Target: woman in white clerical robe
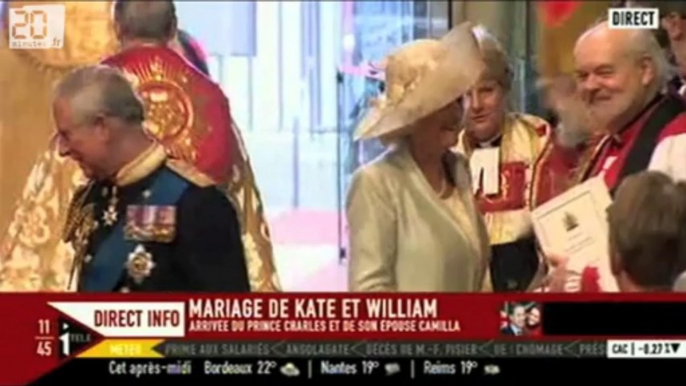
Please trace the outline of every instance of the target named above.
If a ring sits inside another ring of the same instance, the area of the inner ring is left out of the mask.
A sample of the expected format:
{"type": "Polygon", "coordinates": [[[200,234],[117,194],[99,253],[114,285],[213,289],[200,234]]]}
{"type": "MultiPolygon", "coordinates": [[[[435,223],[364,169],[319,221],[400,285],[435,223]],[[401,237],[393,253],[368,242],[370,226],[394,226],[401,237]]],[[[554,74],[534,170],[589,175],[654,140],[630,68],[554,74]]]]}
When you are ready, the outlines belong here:
{"type": "Polygon", "coordinates": [[[464,98],[466,113],[465,128],[460,135],[460,140],[456,150],[468,157],[474,184],[474,193],[488,230],[491,244],[491,261],[490,270],[494,291],[525,291],[531,283],[539,267],[539,258],[533,236],[529,209],[527,204],[533,178],[533,167],[548,138],[549,123],[538,117],[513,111],[508,107],[508,97],[512,84],[512,73],[507,54],[496,37],[481,25],[472,29],[479,43],[486,69],[479,80],[464,98]]]}
{"type": "Polygon", "coordinates": [[[385,60],[386,92],[362,122],[356,133],[358,139],[378,138],[389,147],[380,157],[359,169],[354,175],[346,206],[350,240],[349,287],[350,291],[423,292],[476,292],[489,290],[488,268],[490,251],[487,230],[473,198],[469,169],[465,157],[450,150],[457,142],[463,114],[460,97],[476,82],[484,68],[470,25],[466,23],[455,28],[440,40],[419,40],[406,44],[385,60]]]}

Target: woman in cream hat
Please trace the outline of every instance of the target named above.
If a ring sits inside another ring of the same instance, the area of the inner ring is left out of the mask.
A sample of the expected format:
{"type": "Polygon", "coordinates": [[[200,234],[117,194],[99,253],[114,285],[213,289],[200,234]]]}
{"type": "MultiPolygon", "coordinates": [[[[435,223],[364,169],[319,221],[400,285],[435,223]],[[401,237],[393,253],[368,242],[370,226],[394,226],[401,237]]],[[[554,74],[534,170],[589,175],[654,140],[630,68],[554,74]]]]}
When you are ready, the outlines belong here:
{"type": "Polygon", "coordinates": [[[484,67],[469,23],[457,27],[440,40],[419,40],[406,44],[385,60],[386,94],[369,113],[358,128],[357,139],[379,138],[389,147],[383,155],[355,172],[347,200],[347,211],[350,239],[350,267],[349,286],[351,291],[453,292],[480,292],[489,281],[487,271],[489,256],[488,236],[472,195],[470,176],[466,160],[450,150],[456,143],[463,113],[460,98],[475,83],[484,67]]]}

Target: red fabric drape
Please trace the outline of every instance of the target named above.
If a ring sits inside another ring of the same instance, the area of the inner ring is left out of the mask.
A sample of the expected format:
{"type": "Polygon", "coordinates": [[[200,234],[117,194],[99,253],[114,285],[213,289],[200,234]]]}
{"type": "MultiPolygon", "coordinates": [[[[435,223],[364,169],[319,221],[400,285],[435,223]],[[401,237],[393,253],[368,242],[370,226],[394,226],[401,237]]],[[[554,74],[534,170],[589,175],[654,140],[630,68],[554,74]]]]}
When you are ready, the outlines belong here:
{"type": "Polygon", "coordinates": [[[563,23],[571,17],[581,4],[581,1],[545,1],[537,3],[537,5],[540,9],[542,20],[547,27],[557,27],[563,23]]]}

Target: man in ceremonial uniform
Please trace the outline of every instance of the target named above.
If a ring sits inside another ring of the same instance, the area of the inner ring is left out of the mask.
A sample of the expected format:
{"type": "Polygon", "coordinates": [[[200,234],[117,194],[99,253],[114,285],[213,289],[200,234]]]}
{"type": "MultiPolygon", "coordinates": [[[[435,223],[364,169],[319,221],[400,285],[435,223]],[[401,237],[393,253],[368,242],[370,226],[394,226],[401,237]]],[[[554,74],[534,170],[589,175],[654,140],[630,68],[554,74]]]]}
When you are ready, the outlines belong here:
{"type": "Polygon", "coordinates": [[[467,112],[466,129],[460,135],[459,150],[469,157],[473,183],[476,196],[488,230],[492,253],[490,271],[494,291],[521,291],[528,287],[537,269],[539,261],[534,242],[528,237],[531,224],[526,200],[531,181],[531,167],[546,141],[549,131],[549,124],[540,117],[509,111],[507,107],[508,94],[511,89],[512,74],[506,53],[494,36],[480,26],[473,29],[487,68],[476,85],[464,98],[467,112]]]}
{"type": "Polygon", "coordinates": [[[60,155],[69,157],[77,163],[89,182],[77,191],[71,203],[64,232],[65,241],[71,243],[76,253],[73,272],[80,273],[78,289],[83,292],[140,291],[215,291],[248,292],[250,288],[236,210],[211,179],[183,161],[168,158],[165,149],[143,130],[144,114],[143,105],[120,70],[105,66],[93,66],[77,70],[67,76],[58,86],[54,106],[54,116],[57,129],[56,140],[60,155]]]}
{"type": "Polygon", "coordinates": [[[177,20],[173,2],[166,0],[154,1],[115,1],[114,22],[116,34],[122,48],[118,54],[106,59],[103,63],[122,69],[144,101],[146,109],[146,129],[160,141],[172,156],[193,164],[223,187],[238,209],[246,255],[253,291],[276,291],[280,289],[272,254],[272,246],[259,193],[249,160],[239,132],[231,116],[228,100],[219,86],[208,78],[174,50],[171,43],[177,35],[177,20]]]}

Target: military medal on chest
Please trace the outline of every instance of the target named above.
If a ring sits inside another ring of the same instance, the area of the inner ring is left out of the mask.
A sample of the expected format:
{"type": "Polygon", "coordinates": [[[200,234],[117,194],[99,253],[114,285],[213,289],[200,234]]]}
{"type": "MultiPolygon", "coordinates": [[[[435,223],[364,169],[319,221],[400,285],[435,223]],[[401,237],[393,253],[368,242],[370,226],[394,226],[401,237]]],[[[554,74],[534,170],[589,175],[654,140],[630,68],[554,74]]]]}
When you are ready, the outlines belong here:
{"type": "MultiPolygon", "coordinates": [[[[109,197],[108,205],[103,215],[103,222],[108,226],[112,226],[116,223],[118,219],[117,206],[118,202],[117,193],[117,188],[115,185],[112,189],[110,199],[109,197]]],[[[107,196],[107,188],[103,188],[103,196],[107,196]]]]}
{"type": "Polygon", "coordinates": [[[125,237],[129,240],[141,242],[146,242],[169,243],[176,237],[176,208],[172,206],[144,205],[130,205],[127,207],[125,231],[125,237]]]}
{"type": "MultiPolygon", "coordinates": [[[[125,267],[128,275],[136,285],[141,285],[152,273],[156,265],[153,254],[145,247],[143,243],[168,243],[174,240],[176,232],[176,208],[172,206],[144,205],[128,205],[126,213],[126,219],[124,231],[125,239],[139,243],[129,255],[125,267]]],[[[152,192],[145,190],[142,195],[146,200],[150,198],[152,192]]]]}
{"type": "Polygon", "coordinates": [[[147,251],[143,245],[138,245],[133,252],[129,254],[126,266],[127,272],[129,276],[139,286],[146,278],[150,276],[155,265],[152,254],[147,251]]]}

